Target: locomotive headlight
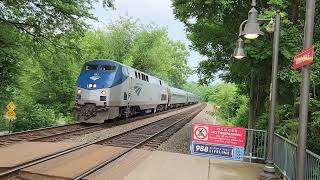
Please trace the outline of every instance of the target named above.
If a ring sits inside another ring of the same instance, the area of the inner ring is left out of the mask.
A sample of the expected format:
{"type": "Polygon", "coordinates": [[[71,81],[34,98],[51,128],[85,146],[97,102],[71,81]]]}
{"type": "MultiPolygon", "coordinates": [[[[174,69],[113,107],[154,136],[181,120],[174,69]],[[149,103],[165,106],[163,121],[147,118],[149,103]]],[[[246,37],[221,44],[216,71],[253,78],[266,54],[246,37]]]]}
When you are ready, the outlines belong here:
{"type": "Polygon", "coordinates": [[[77,94],[81,94],[82,90],[80,89],[78,89],[77,92],[77,94]]]}
{"type": "Polygon", "coordinates": [[[95,84],[88,84],[88,87],[91,88],[96,88],[98,86],[95,84]]]}
{"type": "Polygon", "coordinates": [[[106,91],[104,90],[102,91],[101,92],[102,95],[106,95],[106,91]]]}

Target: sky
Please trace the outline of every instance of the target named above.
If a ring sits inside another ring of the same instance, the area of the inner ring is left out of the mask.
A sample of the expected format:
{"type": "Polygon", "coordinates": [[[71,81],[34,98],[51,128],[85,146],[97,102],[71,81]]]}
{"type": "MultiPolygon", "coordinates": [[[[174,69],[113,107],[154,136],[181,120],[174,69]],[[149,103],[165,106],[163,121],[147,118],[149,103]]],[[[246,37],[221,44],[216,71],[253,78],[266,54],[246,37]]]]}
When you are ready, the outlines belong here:
{"type": "MultiPolygon", "coordinates": [[[[94,5],[92,12],[99,20],[99,22],[94,22],[93,25],[96,28],[104,27],[104,25],[111,21],[119,18],[119,16],[127,16],[131,17],[135,19],[139,19],[143,24],[148,24],[153,23],[160,27],[166,27],[168,31],[170,38],[177,41],[181,41],[185,43],[188,48],[191,43],[187,38],[184,26],[184,24],[175,18],[173,13],[172,4],[171,0],[115,0],[115,10],[107,10],[103,8],[101,2],[94,5]]],[[[188,58],[188,66],[192,68],[197,67],[199,62],[204,58],[198,52],[194,51],[189,48],[190,55],[188,58]]],[[[197,75],[191,75],[188,79],[188,81],[197,81],[198,79],[197,75]]]]}

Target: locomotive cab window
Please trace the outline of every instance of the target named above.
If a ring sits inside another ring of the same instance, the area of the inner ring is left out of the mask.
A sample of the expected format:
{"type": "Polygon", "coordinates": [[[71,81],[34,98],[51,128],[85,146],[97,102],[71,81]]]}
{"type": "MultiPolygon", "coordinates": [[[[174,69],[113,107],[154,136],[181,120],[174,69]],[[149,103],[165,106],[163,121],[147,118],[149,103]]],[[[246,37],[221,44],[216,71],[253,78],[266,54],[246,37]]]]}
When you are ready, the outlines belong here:
{"type": "Polygon", "coordinates": [[[98,65],[93,65],[87,64],[83,66],[82,70],[97,70],[98,69],[98,65]]]}
{"type": "Polygon", "coordinates": [[[116,67],[117,66],[103,65],[101,66],[101,70],[106,71],[115,71],[116,67]]]}

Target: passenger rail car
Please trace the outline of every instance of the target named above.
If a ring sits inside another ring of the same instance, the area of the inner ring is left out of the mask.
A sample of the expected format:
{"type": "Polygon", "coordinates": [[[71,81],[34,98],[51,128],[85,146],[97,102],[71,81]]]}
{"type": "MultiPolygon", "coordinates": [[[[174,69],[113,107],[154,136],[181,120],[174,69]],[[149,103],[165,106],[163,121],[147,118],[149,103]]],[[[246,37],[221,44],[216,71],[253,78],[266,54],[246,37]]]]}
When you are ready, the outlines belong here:
{"type": "Polygon", "coordinates": [[[76,101],[75,106],[75,113],[76,117],[80,122],[93,123],[103,123],[105,120],[112,119],[119,117],[128,117],[137,113],[145,113],[163,111],[169,108],[178,107],[190,104],[197,103],[196,96],[191,93],[175,88],[170,87],[162,80],[135,69],[112,60],[93,60],[84,64],[76,83],[77,87],[75,97],[76,101]]]}

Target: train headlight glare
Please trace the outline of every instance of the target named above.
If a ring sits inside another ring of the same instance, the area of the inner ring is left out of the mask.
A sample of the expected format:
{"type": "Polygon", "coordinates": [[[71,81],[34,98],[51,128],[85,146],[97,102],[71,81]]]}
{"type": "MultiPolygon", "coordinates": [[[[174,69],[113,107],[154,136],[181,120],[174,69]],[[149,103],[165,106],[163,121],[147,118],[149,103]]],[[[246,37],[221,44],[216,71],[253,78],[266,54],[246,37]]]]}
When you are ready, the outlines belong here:
{"type": "Polygon", "coordinates": [[[77,94],[81,94],[82,90],[80,89],[78,89],[77,92],[77,94]]]}
{"type": "Polygon", "coordinates": [[[91,88],[93,87],[93,84],[88,84],[88,87],[91,88]]]}
{"type": "Polygon", "coordinates": [[[106,91],[102,90],[104,91],[101,91],[102,96],[103,95],[106,95],[106,91]]]}
{"type": "Polygon", "coordinates": [[[96,84],[93,84],[93,88],[96,88],[96,84]]]}

